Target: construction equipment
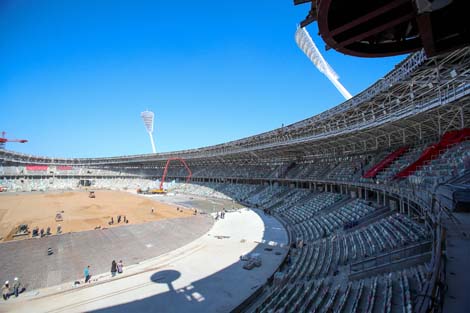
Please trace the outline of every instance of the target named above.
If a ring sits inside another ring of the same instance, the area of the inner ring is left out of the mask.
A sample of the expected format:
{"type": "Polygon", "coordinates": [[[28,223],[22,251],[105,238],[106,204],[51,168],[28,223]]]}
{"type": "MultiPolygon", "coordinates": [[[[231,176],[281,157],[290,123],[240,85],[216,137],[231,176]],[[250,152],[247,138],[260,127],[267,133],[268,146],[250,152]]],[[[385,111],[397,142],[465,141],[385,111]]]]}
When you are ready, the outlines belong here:
{"type": "Polygon", "coordinates": [[[0,149],[4,149],[6,143],[9,142],[25,143],[29,141],[28,140],[22,139],[9,139],[5,137],[6,133],[6,132],[3,131],[2,133],[2,137],[0,137],[0,149]]]}
{"type": "Polygon", "coordinates": [[[171,161],[177,160],[181,162],[184,166],[186,169],[188,173],[188,175],[186,179],[186,183],[188,183],[190,180],[192,176],[192,173],[190,169],[184,159],[177,157],[173,158],[168,159],[165,166],[163,175],[161,180],[160,185],[158,190],[155,190],[157,194],[165,194],[166,192],[163,188],[164,183],[167,175],[169,164],[170,166],[171,161]]]}
{"type": "Polygon", "coordinates": [[[28,226],[28,224],[20,224],[17,228],[16,232],[13,236],[13,238],[24,236],[28,236],[30,233],[28,226]]]}
{"type": "Polygon", "coordinates": [[[58,212],[55,217],[55,221],[58,222],[63,221],[63,217],[61,213],[59,212],[58,212]]]}
{"type": "Polygon", "coordinates": [[[93,191],[89,191],[89,196],[87,197],[92,198],[96,198],[95,192],[93,191]]]}
{"type": "Polygon", "coordinates": [[[137,188],[137,193],[140,194],[166,194],[166,190],[160,189],[155,188],[153,189],[142,190],[140,187],[138,190],[137,188]]]}
{"type": "Polygon", "coordinates": [[[149,190],[149,193],[152,194],[166,194],[166,190],[165,190],[161,188],[159,189],[153,189],[149,190]]]}
{"type": "Polygon", "coordinates": [[[151,189],[143,190],[139,188],[135,191],[139,194],[166,194],[167,192],[168,191],[163,188],[164,186],[165,179],[166,177],[168,172],[168,168],[171,162],[172,161],[177,160],[181,162],[184,166],[186,169],[188,173],[188,175],[186,179],[186,183],[188,183],[192,177],[192,173],[190,169],[184,159],[177,157],[173,158],[171,158],[167,160],[164,170],[164,172],[158,189],[156,188],[151,189]]]}

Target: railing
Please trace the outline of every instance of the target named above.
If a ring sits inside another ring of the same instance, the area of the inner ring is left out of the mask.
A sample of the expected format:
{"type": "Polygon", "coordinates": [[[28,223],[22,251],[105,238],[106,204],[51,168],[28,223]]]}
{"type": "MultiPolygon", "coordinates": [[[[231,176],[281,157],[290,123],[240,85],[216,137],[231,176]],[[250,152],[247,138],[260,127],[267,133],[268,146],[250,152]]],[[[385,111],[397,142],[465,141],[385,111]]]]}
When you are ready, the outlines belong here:
{"type": "Polygon", "coordinates": [[[420,295],[418,295],[415,306],[415,311],[419,313],[441,313],[443,308],[443,303],[445,292],[445,285],[444,283],[446,279],[445,259],[443,255],[443,243],[445,239],[445,230],[439,224],[437,229],[438,235],[435,241],[435,245],[433,248],[433,256],[431,262],[432,273],[430,278],[427,282],[420,295]]]}

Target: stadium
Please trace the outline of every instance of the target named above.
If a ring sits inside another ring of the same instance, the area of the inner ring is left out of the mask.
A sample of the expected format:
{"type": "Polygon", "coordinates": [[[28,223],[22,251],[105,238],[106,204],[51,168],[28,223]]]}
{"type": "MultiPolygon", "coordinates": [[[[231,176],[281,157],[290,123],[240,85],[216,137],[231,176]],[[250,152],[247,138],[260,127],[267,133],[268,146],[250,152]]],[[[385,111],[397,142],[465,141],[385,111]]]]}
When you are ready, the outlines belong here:
{"type": "MultiPolygon", "coordinates": [[[[419,46],[408,46],[398,39],[396,43],[367,49],[359,35],[360,44],[330,46],[344,53],[378,56],[414,51],[386,75],[355,96],[317,115],[267,132],[217,145],[171,152],[96,158],[63,158],[33,155],[0,148],[0,237],[0,280],[9,280],[12,272],[26,282],[27,289],[20,297],[0,303],[1,312],[97,312],[469,312],[470,301],[467,297],[470,223],[470,50],[467,42],[434,47],[428,40],[419,46]],[[124,273],[115,277],[109,273],[109,264],[118,249],[126,268],[124,273]],[[84,284],[81,271],[88,263],[92,269],[92,283],[84,284]],[[27,213],[31,205],[41,209],[36,214],[27,213]]],[[[343,1],[322,1],[323,8],[313,1],[307,24],[315,20],[316,15],[336,17],[333,13],[321,14],[321,9],[338,9],[343,1]]],[[[327,43],[334,39],[323,27],[329,23],[319,18],[320,30],[327,43]]],[[[152,132],[147,114],[146,127],[152,132]]],[[[435,20],[433,26],[438,27],[441,20],[435,20]]]]}

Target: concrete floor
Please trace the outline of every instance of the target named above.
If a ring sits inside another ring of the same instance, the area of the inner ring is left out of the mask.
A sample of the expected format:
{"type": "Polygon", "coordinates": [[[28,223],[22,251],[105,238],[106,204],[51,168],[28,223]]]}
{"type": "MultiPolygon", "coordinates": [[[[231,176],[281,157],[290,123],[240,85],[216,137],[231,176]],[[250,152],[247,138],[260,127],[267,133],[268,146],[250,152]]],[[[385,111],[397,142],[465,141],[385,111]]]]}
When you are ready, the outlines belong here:
{"type": "Polygon", "coordinates": [[[446,240],[447,246],[446,283],[448,287],[444,301],[444,308],[443,312],[449,313],[470,312],[470,273],[468,270],[470,259],[470,213],[452,213],[457,220],[457,224],[444,216],[444,222],[447,229],[447,236],[446,240]]]}
{"type": "Polygon", "coordinates": [[[99,281],[83,287],[73,288],[68,284],[42,289],[37,293],[26,293],[17,298],[0,303],[0,311],[11,312],[79,312],[87,311],[106,312],[228,312],[237,306],[269,278],[283,260],[287,251],[287,232],[277,220],[258,211],[243,209],[237,212],[227,213],[225,219],[217,221],[207,234],[185,246],[158,257],[127,268],[125,276],[111,279],[108,274],[99,275],[99,281]],[[243,264],[239,259],[240,255],[255,251],[261,254],[263,265],[248,272],[242,268],[243,264]],[[273,248],[271,252],[264,249],[268,246],[273,248]]]}
{"type": "Polygon", "coordinates": [[[179,193],[171,196],[150,196],[153,200],[172,205],[178,206],[178,205],[189,208],[195,208],[199,210],[207,213],[211,213],[224,210],[224,208],[228,210],[243,208],[243,205],[231,200],[204,197],[179,193]]]}
{"type": "Polygon", "coordinates": [[[73,233],[68,233],[56,236],[8,242],[0,244],[0,282],[7,280],[12,281],[15,276],[20,278],[29,290],[57,285],[65,282],[83,279],[83,271],[86,265],[90,265],[92,274],[110,271],[112,259],[123,261],[124,265],[131,265],[163,254],[185,245],[206,233],[213,224],[213,219],[206,215],[200,216],[176,219],[169,219],[137,225],[129,225],[103,230],[96,230],[73,233]],[[47,250],[50,246],[53,250],[53,255],[47,256],[47,250]]]}

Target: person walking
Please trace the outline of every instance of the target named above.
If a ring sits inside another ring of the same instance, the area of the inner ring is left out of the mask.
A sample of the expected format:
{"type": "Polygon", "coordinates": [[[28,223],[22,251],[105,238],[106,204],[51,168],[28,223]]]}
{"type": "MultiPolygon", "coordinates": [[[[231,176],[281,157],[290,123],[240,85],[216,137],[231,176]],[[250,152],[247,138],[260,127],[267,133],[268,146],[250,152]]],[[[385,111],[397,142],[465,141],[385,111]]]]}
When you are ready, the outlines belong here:
{"type": "Polygon", "coordinates": [[[121,274],[123,273],[123,263],[121,259],[117,265],[117,271],[120,275],[121,274]]]}
{"type": "Polygon", "coordinates": [[[117,264],[115,260],[113,260],[111,266],[111,271],[112,277],[115,277],[117,270],[117,264]]]}
{"type": "Polygon", "coordinates": [[[88,267],[85,267],[84,271],[85,283],[89,283],[90,281],[91,276],[90,271],[90,265],[86,266],[88,267]]]}
{"type": "Polygon", "coordinates": [[[21,293],[23,291],[23,287],[22,289],[21,284],[18,278],[19,277],[16,277],[14,278],[13,291],[15,295],[15,297],[18,297],[19,293],[21,293]]]}

